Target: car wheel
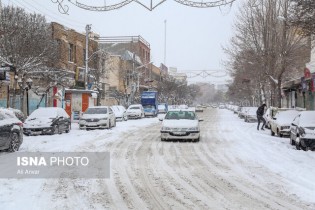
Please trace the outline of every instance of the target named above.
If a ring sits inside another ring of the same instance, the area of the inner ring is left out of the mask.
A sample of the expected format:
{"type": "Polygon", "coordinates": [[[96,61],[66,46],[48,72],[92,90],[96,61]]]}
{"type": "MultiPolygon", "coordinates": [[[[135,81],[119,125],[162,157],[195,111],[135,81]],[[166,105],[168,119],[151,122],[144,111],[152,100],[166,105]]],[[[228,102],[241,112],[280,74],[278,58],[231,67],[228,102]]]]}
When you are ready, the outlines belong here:
{"type": "Polygon", "coordinates": [[[15,132],[14,131],[11,135],[10,139],[11,139],[10,145],[8,151],[11,152],[15,152],[19,150],[20,144],[21,146],[20,138],[19,134],[15,132]]]}
{"type": "Polygon", "coordinates": [[[116,120],[114,120],[114,124],[113,127],[116,127],[116,120]]]}
{"type": "Polygon", "coordinates": [[[70,125],[69,125],[67,130],[64,132],[69,133],[71,128],[70,129],[70,125]]]}
{"type": "Polygon", "coordinates": [[[165,139],[163,138],[161,138],[161,141],[165,141],[165,139]]]}
{"type": "Polygon", "coordinates": [[[271,128],[271,136],[274,136],[275,134],[272,130],[271,128]]]}
{"type": "Polygon", "coordinates": [[[111,122],[109,120],[109,124],[108,128],[110,129],[112,126],[111,127],[111,122]]]}
{"type": "Polygon", "coordinates": [[[306,146],[304,147],[301,143],[300,141],[300,146],[303,151],[308,151],[308,147],[306,146]]]}
{"type": "Polygon", "coordinates": [[[195,138],[194,142],[199,142],[200,141],[200,137],[196,139],[195,138]]]}
{"type": "Polygon", "coordinates": [[[283,133],[282,135],[278,129],[277,130],[277,136],[281,138],[283,137],[283,133]]]}
{"type": "Polygon", "coordinates": [[[290,143],[291,145],[295,145],[295,142],[292,137],[292,132],[290,135],[290,143]]]}

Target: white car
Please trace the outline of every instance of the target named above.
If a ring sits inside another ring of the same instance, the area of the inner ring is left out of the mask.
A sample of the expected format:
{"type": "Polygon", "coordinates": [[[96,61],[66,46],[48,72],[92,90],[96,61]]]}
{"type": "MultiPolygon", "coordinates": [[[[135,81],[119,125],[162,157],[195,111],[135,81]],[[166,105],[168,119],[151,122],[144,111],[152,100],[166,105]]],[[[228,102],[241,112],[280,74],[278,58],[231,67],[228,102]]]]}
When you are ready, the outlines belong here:
{"type": "Polygon", "coordinates": [[[299,114],[293,121],[291,124],[290,131],[290,143],[291,145],[295,145],[297,150],[303,149],[305,151],[309,150],[307,149],[315,150],[315,111],[303,111],[299,113],[299,114]]]}
{"type": "Polygon", "coordinates": [[[264,115],[265,116],[263,116],[266,121],[266,128],[271,129],[271,125],[270,124],[273,119],[278,112],[280,112],[288,110],[294,110],[290,108],[283,108],[273,107],[269,107],[266,111],[264,115]]]}
{"type": "Polygon", "coordinates": [[[133,119],[137,119],[145,117],[143,106],[140,104],[133,104],[135,105],[130,105],[127,110],[126,112],[127,114],[128,119],[135,118],[133,119]]]}
{"type": "Polygon", "coordinates": [[[295,110],[288,110],[284,111],[278,112],[270,122],[271,128],[271,135],[274,136],[275,134],[280,137],[283,137],[284,135],[289,136],[290,134],[290,128],[291,124],[294,119],[299,113],[299,111],[295,110]]]}
{"type": "Polygon", "coordinates": [[[110,107],[106,106],[97,106],[95,107],[89,107],[83,114],[80,118],[79,124],[80,128],[80,129],[84,129],[88,130],[93,129],[102,129],[114,127],[116,126],[116,118],[114,113],[110,107]]]}
{"type": "Polygon", "coordinates": [[[258,107],[248,107],[245,112],[244,119],[245,122],[257,122],[257,114],[256,114],[258,107]]]}
{"type": "Polygon", "coordinates": [[[196,113],[190,110],[170,110],[172,111],[168,111],[162,122],[161,135],[161,141],[174,139],[172,140],[190,140],[196,142],[200,141],[200,132],[199,121],[203,121],[198,119],[196,113]]]}
{"type": "Polygon", "coordinates": [[[198,112],[203,112],[204,109],[203,108],[201,105],[198,105],[195,107],[195,111],[198,112]]]}
{"type": "Polygon", "coordinates": [[[128,119],[125,107],[120,105],[115,105],[111,106],[111,107],[115,115],[116,119],[116,121],[127,121],[128,119]]]}

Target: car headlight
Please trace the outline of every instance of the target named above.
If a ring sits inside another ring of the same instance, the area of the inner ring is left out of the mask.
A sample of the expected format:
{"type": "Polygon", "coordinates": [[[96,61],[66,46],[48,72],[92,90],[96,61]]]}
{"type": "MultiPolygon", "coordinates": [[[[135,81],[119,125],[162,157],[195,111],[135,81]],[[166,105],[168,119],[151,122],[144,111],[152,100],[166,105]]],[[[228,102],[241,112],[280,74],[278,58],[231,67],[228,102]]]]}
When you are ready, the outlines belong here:
{"type": "Polygon", "coordinates": [[[165,131],[170,131],[172,129],[169,127],[162,127],[162,129],[160,130],[165,131]]]}
{"type": "Polygon", "coordinates": [[[87,122],[85,120],[81,120],[80,119],[79,124],[85,124],[87,122]]]}
{"type": "Polygon", "coordinates": [[[199,130],[198,127],[192,127],[187,129],[189,130],[187,131],[198,131],[199,130]]]}

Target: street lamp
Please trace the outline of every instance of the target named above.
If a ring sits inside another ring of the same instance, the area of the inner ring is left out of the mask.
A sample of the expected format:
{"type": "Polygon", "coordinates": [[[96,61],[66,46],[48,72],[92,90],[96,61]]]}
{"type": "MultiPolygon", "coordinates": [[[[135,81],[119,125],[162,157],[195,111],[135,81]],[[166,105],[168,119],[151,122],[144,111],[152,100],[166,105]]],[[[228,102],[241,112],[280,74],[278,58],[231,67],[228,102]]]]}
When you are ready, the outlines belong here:
{"type": "Polygon", "coordinates": [[[21,110],[24,110],[23,104],[24,100],[24,92],[26,89],[27,105],[27,117],[29,114],[29,97],[28,90],[32,88],[31,87],[33,83],[32,79],[28,78],[26,81],[26,85],[24,87],[24,82],[20,77],[17,81],[18,84],[20,88],[20,90],[22,90],[21,94],[22,98],[21,103],[21,110]]]}

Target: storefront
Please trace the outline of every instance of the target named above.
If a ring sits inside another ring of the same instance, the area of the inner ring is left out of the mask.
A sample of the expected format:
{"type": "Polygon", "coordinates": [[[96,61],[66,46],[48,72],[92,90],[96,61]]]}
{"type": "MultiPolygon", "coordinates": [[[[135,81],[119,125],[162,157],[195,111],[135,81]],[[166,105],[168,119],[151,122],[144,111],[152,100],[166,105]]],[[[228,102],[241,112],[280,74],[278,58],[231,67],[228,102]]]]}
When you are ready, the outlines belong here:
{"type": "Polygon", "coordinates": [[[82,113],[89,107],[95,106],[97,102],[97,96],[98,92],[96,91],[89,90],[69,89],[65,89],[65,109],[69,116],[71,116],[71,120],[74,122],[78,121],[82,113]]]}

